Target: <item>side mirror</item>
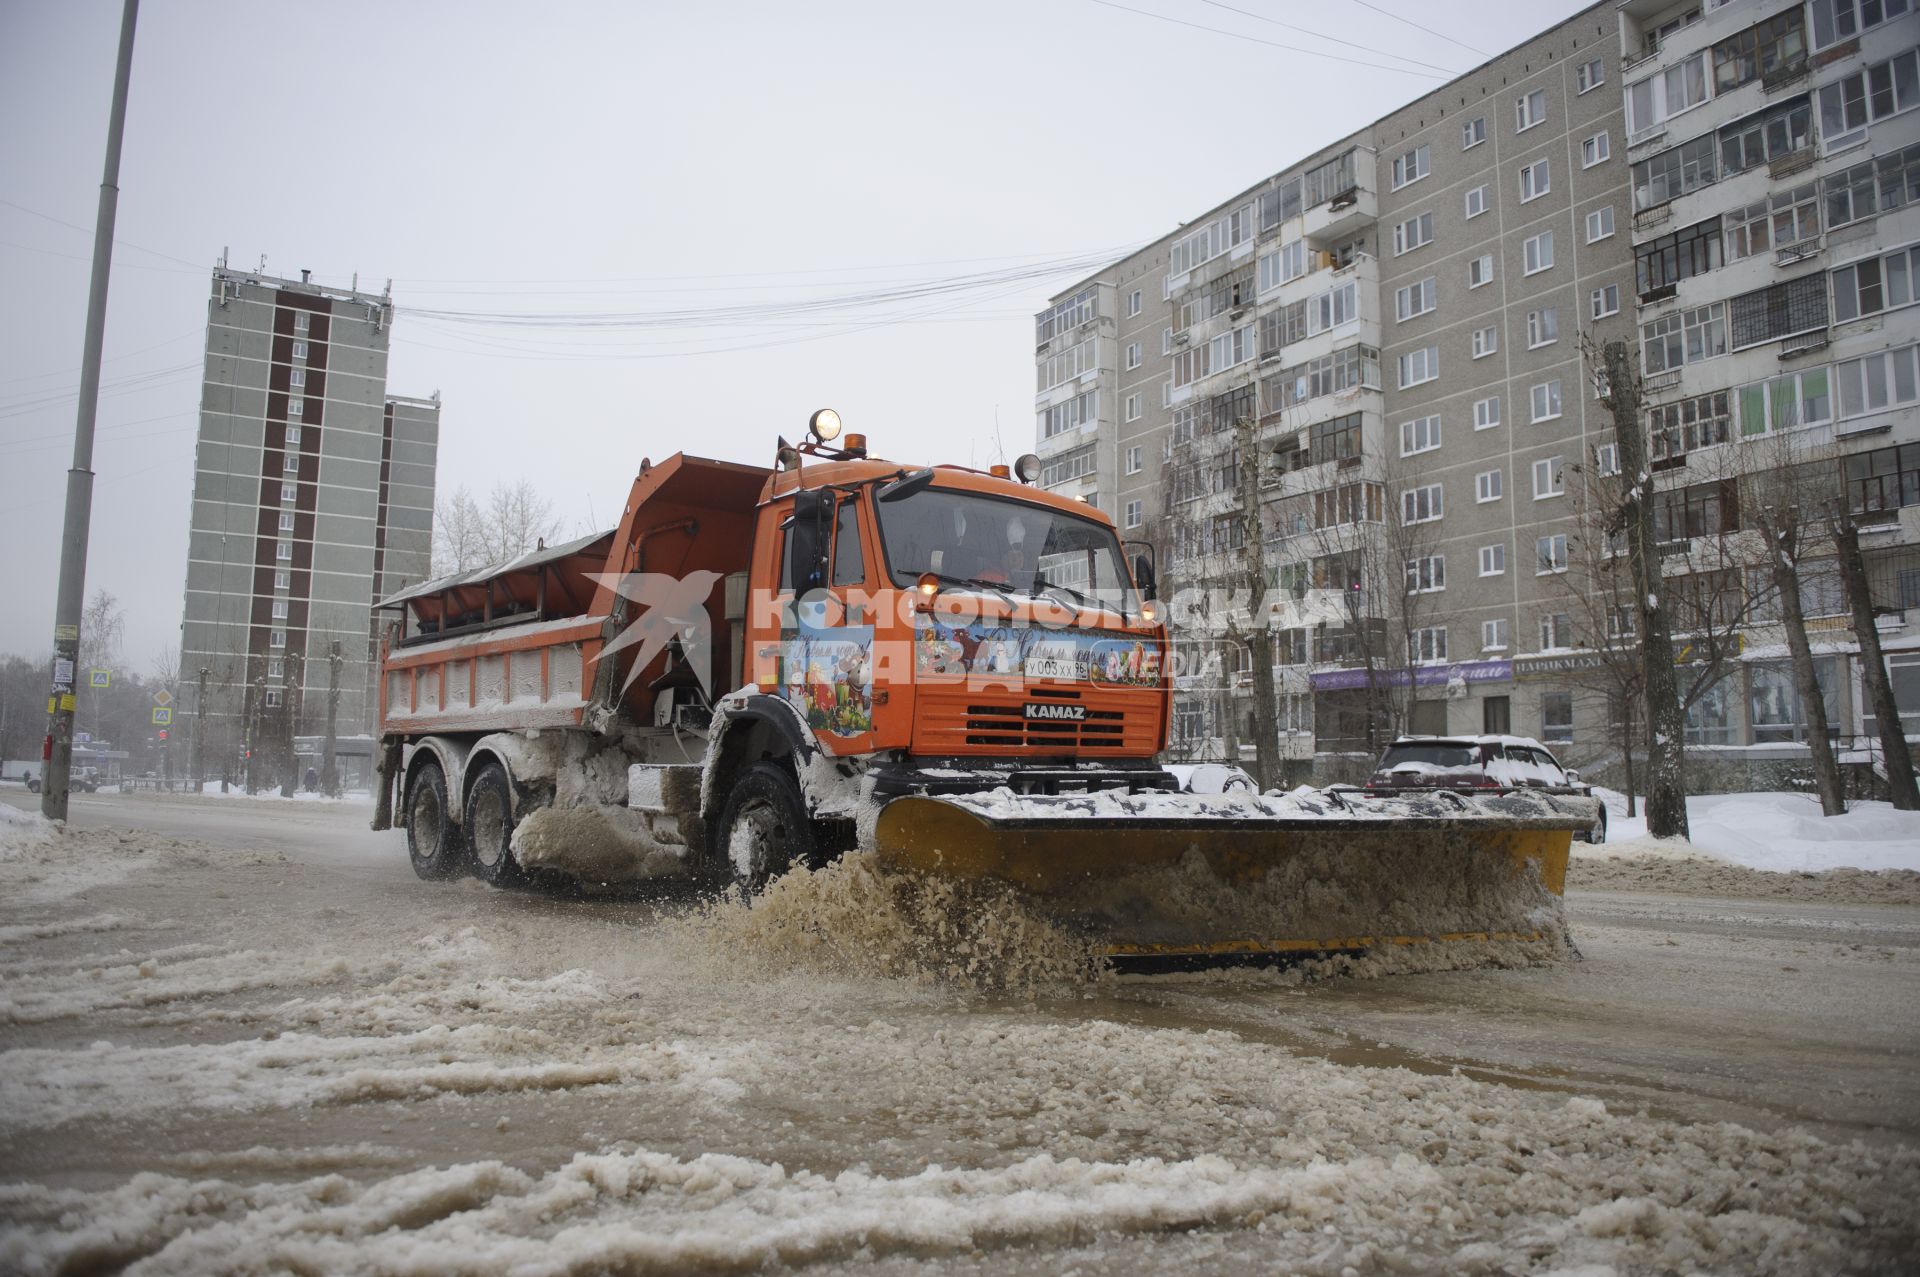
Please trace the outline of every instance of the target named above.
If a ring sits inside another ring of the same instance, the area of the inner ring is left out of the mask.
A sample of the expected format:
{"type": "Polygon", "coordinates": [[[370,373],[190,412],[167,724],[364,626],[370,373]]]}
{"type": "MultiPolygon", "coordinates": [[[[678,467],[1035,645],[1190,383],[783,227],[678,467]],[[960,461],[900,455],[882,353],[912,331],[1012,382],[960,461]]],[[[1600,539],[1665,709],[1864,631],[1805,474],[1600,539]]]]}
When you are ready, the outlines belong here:
{"type": "Polygon", "coordinates": [[[1146,555],[1138,555],[1134,562],[1134,574],[1138,591],[1144,600],[1151,601],[1156,599],[1157,583],[1152,559],[1146,555]]]}
{"type": "Polygon", "coordinates": [[[1574,769],[1566,769],[1564,774],[1568,782],[1573,783],[1579,783],[1580,779],[1580,773],[1574,769]]]}
{"type": "Polygon", "coordinates": [[[894,502],[913,495],[930,485],[934,477],[934,472],[930,467],[902,476],[880,489],[877,494],[877,500],[881,502],[894,502]]]}
{"type": "Polygon", "coordinates": [[[789,537],[789,550],[795,596],[803,595],[825,584],[831,521],[834,507],[832,494],[824,491],[803,489],[795,494],[789,537]]]}

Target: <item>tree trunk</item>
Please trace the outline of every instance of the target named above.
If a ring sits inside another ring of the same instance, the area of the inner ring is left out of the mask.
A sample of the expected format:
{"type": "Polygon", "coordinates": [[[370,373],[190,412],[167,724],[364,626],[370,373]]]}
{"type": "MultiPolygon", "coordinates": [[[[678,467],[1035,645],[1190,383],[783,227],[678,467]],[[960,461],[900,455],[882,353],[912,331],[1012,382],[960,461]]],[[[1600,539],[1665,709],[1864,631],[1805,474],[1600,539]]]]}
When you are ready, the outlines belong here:
{"type": "Polygon", "coordinates": [[[1634,724],[1633,703],[1630,697],[1622,697],[1622,722],[1620,742],[1623,750],[1623,762],[1626,808],[1626,816],[1630,818],[1636,815],[1636,799],[1632,752],[1634,737],[1634,724]]]}
{"type": "Polygon", "coordinates": [[[1870,583],[1859,544],[1858,531],[1850,511],[1842,504],[1830,524],[1860,651],[1860,658],[1885,762],[1892,805],[1899,810],[1920,810],[1920,800],[1912,759],[1880,644],[1872,605],[1870,583]]]}
{"type": "Polygon", "coordinates": [[[1824,700],[1819,686],[1799,595],[1797,537],[1793,529],[1773,526],[1771,513],[1759,520],[1768,540],[1769,563],[1794,672],[1796,687],[1803,706],[1816,790],[1825,816],[1841,815],[1845,810],[1839,775],[1828,731],[1824,700]]]}
{"type": "Polygon", "coordinates": [[[1644,680],[1648,704],[1648,769],[1646,809],[1649,833],[1656,837],[1685,837],[1690,832],[1686,807],[1684,721],[1677,684],[1669,618],[1654,537],[1651,472],[1648,468],[1646,438],[1641,420],[1639,381],[1626,343],[1614,340],[1605,346],[1604,363],[1624,482],[1623,520],[1628,543],[1630,575],[1635,587],[1644,680]]]}
{"type": "MultiPolygon", "coordinates": [[[[1267,589],[1263,522],[1260,509],[1259,486],[1260,465],[1253,419],[1243,416],[1235,422],[1242,514],[1245,524],[1245,540],[1242,549],[1242,565],[1251,607],[1258,605],[1263,614],[1252,616],[1246,640],[1250,649],[1256,781],[1262,791],[1279,787],[1281,768],[1271,613],[1264,606],[1267,589]]],[[[1239,763],[1237,749],[1231,763],[1239,763]]]]}

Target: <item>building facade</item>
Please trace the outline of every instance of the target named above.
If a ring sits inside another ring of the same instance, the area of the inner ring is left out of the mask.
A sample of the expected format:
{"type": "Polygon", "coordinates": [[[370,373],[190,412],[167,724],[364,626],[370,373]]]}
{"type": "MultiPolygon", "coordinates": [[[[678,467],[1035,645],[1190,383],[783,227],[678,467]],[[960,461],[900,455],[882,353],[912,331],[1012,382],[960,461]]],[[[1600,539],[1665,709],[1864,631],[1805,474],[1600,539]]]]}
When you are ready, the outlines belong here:
{"type": "Polygon", "coordinates": [[[390,396],[386,387],[391,297],[228,269],[224,264],[213,274],[182,632],[180,740],[190,740],[203,722],[202,767],[210,774],[232,774],[255,743],[325,730],[331,652],[339,652],[337,727],[342,734],[370,732],[377,707],[370,698],[370,665],[377,660],[374,602],[429,575],[440,401],[390,396]],[[206,705],[198,704],[204,671],[206,705]]]}
{"type": "MultiPolygon", "coordinates": [[[[1601,759],[1634,709],[1608,681],[1606,651],[1633,640],[1631,620],[1592,583],[1613,569],[1602,495],[1620,482],[1614,423],[1598,351],[1625,341],[1644,364],[1651,436],[1698,413],[1681,400],[1818,362],[1804,330],[1774,335],[1763,355],[1723,358],[1713,386],[1667,376],[1671,328],[1685,363],[1705,294],[1690,276],[1662,297],[1664,262],[1699,260],[1661,240],[1683,225],[1748,244],[1784,223],[1802,253],[1798,201],[1726,218],[1777,193],[1701,180],[1699,159],[1647,161],[1694,136],[1647,83],[1726,81],[1728,101],[1694,103],[1715,155],[1757,128],[1764,149],[1793,87],[1755,65],[1798,67],[1798,97],[1815,101],[1831,81],[1839,122],[1881,140],[1808,141],[1819,161],[1759,159],[1789,194],[1870,161],[1878,191],[1914,189],[1887,164],[1917,138],[1897,65],[1876,99],[1872,67],[1917,43],[1911,14],[1847,38],[1833,1],[1732,0],[1705,14],[1644,12],[1636,1],[1596,5],[1279,173],[1061,294],[1038,319],[1038,431],[1044,486],[1092,500],[1157,551],[1166,590],[1213,586],[1206,603],[1173,609],[1183,648],[1173,748],[1191,757],[1251,757],[1250,668],[1261,650],[1208,611],[1233,613],[1220,591],[1257,563],[1276,617],[1274,722],[1293,773],[1339,774],[1338,759],[1369,760],[1392,732],[1510,732],[1554,741],[1577,760],[1601,759]],[[1836,41],[1818,70],[1768,32],[1784,11],[1836,41]],[[1848,86],[1865,75],[1865,106],[1848,86]]],[[[1912,399],[1873,410],[1880,425],[1861,479],[1904,494],[1912,399]]],[[[1812,276],[1770,247],[1729,286],[1767,313],[1793,307],[1769,273],[1812,276]]],[[[1765,674],[1708,695],[1755,704],[1778,690],[1765,674]]],[[[1914,544],[1911,511],[1891,517],[1885,549],[1914,544]]],[[[1728,471],[1780,462],[1756,449],[1715,463],[1728,471]]],[[[1704,743],[1747,746],[1762,738],[1745,723],[1704,743]]],[[[1747,627],[1739,656],[1771,650],[1773,636],[1747,627]]],[[[1883,552],[1879,573],[1897,603],[1904,578],[1883,552]]],[[[1835,331],[1833,351],[1885,347],[1835,331]]],[[[1872,231],[1876,253],[1910,241],[1872,231]]]]}

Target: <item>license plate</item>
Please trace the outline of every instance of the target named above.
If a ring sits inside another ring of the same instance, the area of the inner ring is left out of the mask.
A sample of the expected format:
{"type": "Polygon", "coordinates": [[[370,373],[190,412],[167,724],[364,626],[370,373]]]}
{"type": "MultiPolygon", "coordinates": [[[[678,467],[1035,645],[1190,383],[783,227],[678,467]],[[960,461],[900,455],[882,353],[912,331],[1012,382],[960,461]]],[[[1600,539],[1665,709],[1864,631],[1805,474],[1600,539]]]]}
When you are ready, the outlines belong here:
{"type": "Polygon", "coordinates": [[[1052,702],[1026,702],[1023,706],[1024,718],[1029,721],[1050,721],[1081,722],[1086,719],[1086,708],[1083,704],[1052,702]]]}

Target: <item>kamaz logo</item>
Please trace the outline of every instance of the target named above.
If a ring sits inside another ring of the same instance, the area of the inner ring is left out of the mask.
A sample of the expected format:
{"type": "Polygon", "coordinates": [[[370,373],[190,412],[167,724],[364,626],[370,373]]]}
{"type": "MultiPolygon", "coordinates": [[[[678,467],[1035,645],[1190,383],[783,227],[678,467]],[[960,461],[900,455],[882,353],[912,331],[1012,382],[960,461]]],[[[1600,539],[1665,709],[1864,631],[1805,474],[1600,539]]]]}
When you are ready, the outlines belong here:
{"type": "Polygon", "coordinates": [[[1029,721],[1040,720],[1080,722],[1086,720],[1086,708],[1083,704],[1065,703],[1042,703],[1028,702],[1023,705],[1024,718],[1029,721]]]}

